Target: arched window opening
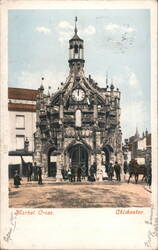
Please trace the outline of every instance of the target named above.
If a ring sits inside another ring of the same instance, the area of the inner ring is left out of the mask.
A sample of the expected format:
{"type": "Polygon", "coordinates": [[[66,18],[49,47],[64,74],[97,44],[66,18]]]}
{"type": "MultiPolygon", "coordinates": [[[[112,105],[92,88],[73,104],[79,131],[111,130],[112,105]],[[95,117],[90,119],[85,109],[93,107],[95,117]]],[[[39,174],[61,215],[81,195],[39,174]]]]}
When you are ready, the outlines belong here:
{"type": "Polygon", "coordinates": [[[77,111],[76,109],[75,116],[75,126],[77,127],[81,127],[82,126],[82,122],[81,117],[82,119],[81,115],[81,111],[79,108],[77,111]]]}
{"type": "Polygon", "coordinates": [[[74,46],[75,50],[75,54],[79,53],[78,52],[78,45],[77,44],[74,46]]]}

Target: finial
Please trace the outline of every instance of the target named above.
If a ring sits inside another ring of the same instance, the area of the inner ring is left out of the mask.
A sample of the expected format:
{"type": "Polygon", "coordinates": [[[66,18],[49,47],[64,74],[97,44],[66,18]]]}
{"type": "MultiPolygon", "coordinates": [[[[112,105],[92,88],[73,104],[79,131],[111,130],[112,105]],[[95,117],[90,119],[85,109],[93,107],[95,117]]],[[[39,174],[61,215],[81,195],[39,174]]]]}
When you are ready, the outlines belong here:
{"type": "Polygon", "coordinates": [[[110,87],[111,91],[115,90],[114,89],[113,79],[112,79],[110,87]]]}
{"type": "Polygon", "coordinates": [[[77,15],[75,18],[75,29],[74,30],[76,35],[77,33],[77,15]]]}
{"type": "Polygon", "coordinates": [[[41,77],[42,83],[41,81],[41,85],[39,89],[42,93],[44,91],[43,80],[44,82],[44,77],[41,77]]]}
{"type": "Polygon", "coordinates": [[[106,72],[106,87],[108,84],[108,72],[106,72]]]}

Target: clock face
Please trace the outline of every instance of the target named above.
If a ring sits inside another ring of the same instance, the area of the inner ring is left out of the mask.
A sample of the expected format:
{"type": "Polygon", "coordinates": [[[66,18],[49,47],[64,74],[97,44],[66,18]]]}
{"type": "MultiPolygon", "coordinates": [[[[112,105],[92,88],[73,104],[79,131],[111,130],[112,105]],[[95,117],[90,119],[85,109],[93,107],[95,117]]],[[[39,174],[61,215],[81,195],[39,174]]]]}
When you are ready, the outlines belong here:
{"type": "Polygon", "coordinates": [[[79,89],[75,89],[72,93],[72,96],[73,100],[78,101],[82,101],[85,97],[85,92],[81,89],[77,88],[79,89]]]}

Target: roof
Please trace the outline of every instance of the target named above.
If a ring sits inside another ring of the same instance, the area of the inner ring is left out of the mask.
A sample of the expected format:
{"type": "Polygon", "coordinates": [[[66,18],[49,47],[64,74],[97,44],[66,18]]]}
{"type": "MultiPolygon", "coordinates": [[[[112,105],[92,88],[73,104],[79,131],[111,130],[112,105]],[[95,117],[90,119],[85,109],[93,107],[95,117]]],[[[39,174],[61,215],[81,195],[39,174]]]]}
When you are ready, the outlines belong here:
{"type": "Polygon", "coordinates": [[[35,112],[36,110],[36,105],[30,104],[25,104],[13,103],[9,103],[8,106],[8,110],[11,111],[22,111],[27,112],[27,111],[31,112],[35,112]]]}
{"type": "Polygon", "coordinates": [[[76,34],[68,41],[77,40],[83,41],[83,39],[82,39],[76,34]]]}
{"type": "Polygon", "coordinates": [[[36,98],[39,92],[37,91],[39,90],[31,89],[15,88],[8,88],[8,98],[10,99],[14,99],[25,100],[36,101],[37,98],[36,98]]]}

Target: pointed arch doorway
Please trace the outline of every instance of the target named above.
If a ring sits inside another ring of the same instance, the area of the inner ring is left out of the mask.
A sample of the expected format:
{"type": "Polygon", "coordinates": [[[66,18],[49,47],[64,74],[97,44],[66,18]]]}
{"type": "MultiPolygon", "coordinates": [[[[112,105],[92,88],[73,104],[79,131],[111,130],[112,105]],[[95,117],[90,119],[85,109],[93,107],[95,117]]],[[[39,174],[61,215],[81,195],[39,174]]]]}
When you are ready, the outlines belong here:
{"type": "Polygon", "coordinates": [[[48,152],[48,177],[56,177],[57,169],[57,164],[56,166],[57,158],[56,160],[57,156],[56,150],[55,148],[51,148],[48,152]]]}
{"type": "Polygon", "coordinates": [[[85,169],[85,173],[87,177],[88,175],[88,152],[86,148],[81,144],[79,144],[72,146],[69,150],[69,155],[71,164],[70,167],[75,169],[75,173],[77,174],[77,171],[78,167],[84,168],[85,169]]]}

